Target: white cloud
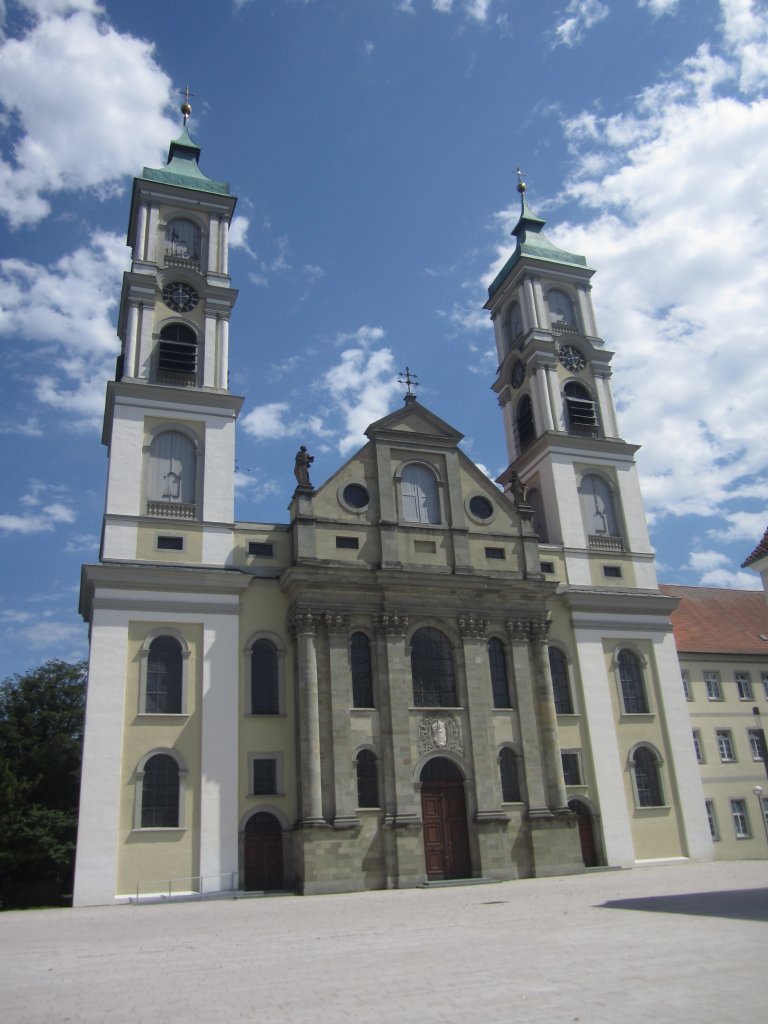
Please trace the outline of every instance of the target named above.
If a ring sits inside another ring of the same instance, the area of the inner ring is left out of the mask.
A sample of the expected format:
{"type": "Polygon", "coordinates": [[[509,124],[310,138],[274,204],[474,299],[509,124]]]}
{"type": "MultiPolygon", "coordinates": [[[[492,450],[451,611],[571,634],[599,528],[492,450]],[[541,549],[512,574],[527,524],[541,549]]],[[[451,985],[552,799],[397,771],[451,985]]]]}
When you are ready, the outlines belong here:
{"type": "Polygon", "coordinates": [[[466,7],[467,12],[470,17],[481,22],[486,21],[491,4],[491,0],[467,0],[466,7]]]}
{"type": "Polygon", "coordinates": [[[733,571],[722,569],[717,569],[702,574],[699,583],[703,586],[749,590],[762,590],[761,580],[755,574],[739,570],[733,571]]]}
{"type": "Polygon", "coordinates": [[[247,235],[250,225],[250,219],[244,216],[238,215],[233,218],[230,225],[228,237],[230,247],[235,249],[239,248],[243,250],[254,259],[256,255],[248,244],[247,235]]]}
{"type": "Polygon", "coordinates": [[[273,439],[288,436],[291,432],[285,420],[289,410],[288,404],[284,402],[276,402],[258,406],[247,413],[239,422],[246,433],[258,440],[273,439]]]}
{"type": "Polygon", "coordinates": [[[732,53],[740,62],[740,85],[745,92],[749,93],[768,83],[768,10],[758,8],[754,0],[721,0],[721,7],[723,15],[725,40],[732,53]]]}
{"type": "MultiPolygon", "coordinates": [[[[762,510],[758,512],[750,512],[740,511],[724,514],[723,518],[727,524],[726,527],[708,531],[708,536],[714,541],[731,542],[744,541],[747,547],[756,545],[765,531],[766,523],[768,523],[768,511],[762,510]]],[[[745,557],[750,552],[745,549],[745,557]]]]}
{"type": "Polygon", "coordinates": [[[689,565],[694,571],[702,572],[709,571],[729,563],[729,559],[721,552],[714,550],[702,550],[691,552],[689,556],[689,565]]]}
{"type": "Polygon", "coordinates": [[[9,534],[18,534],[25,535],[53,531],[57,525],[75,522],[76,514],[71,508],[60,503],[53,503],[33,514],[26,513],[21,515],[13,514],[0,514],[0,531],[9,534]]]}
{"type": "Polygon", "coordinates": [[[639,6],[648,8],[654,17],[659,17],[666,14],[671,14],[677,11],[679,4],[679,0],[639,0],[639,6]]]}
{"type": "Polygon", "coordinates": [[[450,13],[453,5],[453,0],[432,0],[433,9],[441,13],[450,13]]]}
{"type": "Polygon", "coordinates": [[[587,31],[606,18],[610,12],[608,6],[600,0],[570,0],[565,10],[564,15],[554,28],[555,39],[554,45],[565,45],[571,47],[581,42],[587,31]]]}
{"type": "Polygon", "coordinates": [[[11,157],[0,160],[0,210],[13,226],[39,221],[50,213],[50,195],[88,188],[106,195],[120,187],[124,174],[135,172],[137,152],[156,157],[158,163],[175,125],[164,115],[171,96],[171,82],[155,61],[152,44],[118,32],[103,19],[99,5],[88,0],[27,0],[26,6],[38,16],[22,37],[4,39],[0,45],[3,73],[0,83],[0,103],[14,118],[6,123],[19,129],[19,136],[5,146],[11,157]]]}

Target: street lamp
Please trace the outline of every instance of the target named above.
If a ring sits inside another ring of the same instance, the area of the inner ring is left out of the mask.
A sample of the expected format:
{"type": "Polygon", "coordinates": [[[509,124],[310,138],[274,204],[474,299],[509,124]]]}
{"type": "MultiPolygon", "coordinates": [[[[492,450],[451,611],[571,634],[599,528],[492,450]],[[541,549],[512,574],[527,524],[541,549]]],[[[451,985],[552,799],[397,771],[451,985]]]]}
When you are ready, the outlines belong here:
{"type": "Polygon", "coordinates": [[[766,817],[765,809],[763,803],[763,788],[758,785],[753,787],[752,793],[756,796],[758,802],[760,817],[763,823],[764,830],[766,835],[766,840],[768,843],[768,820],[766,817]]]}

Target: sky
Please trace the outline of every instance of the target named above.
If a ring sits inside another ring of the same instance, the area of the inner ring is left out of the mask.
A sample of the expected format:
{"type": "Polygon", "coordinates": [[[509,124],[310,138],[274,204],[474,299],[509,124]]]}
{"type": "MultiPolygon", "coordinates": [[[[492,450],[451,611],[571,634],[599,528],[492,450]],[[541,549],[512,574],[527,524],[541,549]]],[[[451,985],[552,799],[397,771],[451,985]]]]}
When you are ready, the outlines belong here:
{"type": "Polygon", "coordinates": [[[80,564],[97,560],[107,469],[100,431],[105,390],[119,346],[114,329],[122,275],[130,260],[126,237],[131,176],[164,164],[170,139],[179,135],[181,88],[193,90],[190,132],[202,148],[201,167],[211,178],[229,181],[238,201],[231,233],[230,273],[239,295],[230,330],[230,388],[246,398],[238,428],[237,519],[286,523],[297,443],[315,455],[312,480],[317,486],[363,443],[365,426],[402,403],[398,374],[408,366],[419,375],[419,400],[464,433],[463,450],[493,478],[507,466],[501,414],[491,389],[497,362],[485,301],[488,285],[514,248],[510,233],[519,213],[516,167],[525,171],[528,201],[552,242],[588,258],[599,331],[611,351],[621,435],[641,447],[638,463],[661,582],[759,589],[759,578],[739,567],[768,526],[766,425],[768,290],[768,3],[757,0],[248,0],[0,0],[0,450],[4,483],[0,497],[0,679],[53,657],[75,659],[86,654],[87,632],[77,613],[80,564]]]}

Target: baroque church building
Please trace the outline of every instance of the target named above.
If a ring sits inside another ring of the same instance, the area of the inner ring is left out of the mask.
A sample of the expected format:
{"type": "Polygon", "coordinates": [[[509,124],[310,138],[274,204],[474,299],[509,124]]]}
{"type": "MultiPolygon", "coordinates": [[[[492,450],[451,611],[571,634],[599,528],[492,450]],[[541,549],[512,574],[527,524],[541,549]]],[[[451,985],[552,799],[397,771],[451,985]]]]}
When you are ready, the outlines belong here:
{"type": "Polygon", "coordinates": [[[234,521],[235,425],[243,400],[228,390],[229,322],[236,298],[228,270],[228,228],[236,202],[225,183],[207,178],[185,126],[163,169],[146,169],[134,182],[128,234],[133,259],[123,281],[118,328],[122,351],[107,390],[103,440],[110,454],[100,562],[83,567],[80,608],[90,627],[90,661],[74,904],[78,905],[193,893],[288,890],[306,894],[413,886],[456,879],[506,879],[564,874],[655,859],[713,857],[713,839],[670,616],[679,599],[658,589],[635,463],[637,447],[622,439],[611,393],[611,354],[597,332],[585,259],[552,246],[523,195],[513,254],[488,291],[500,367],[493,386],[502,410],[510,464],[496,486],[461,452],[459,432],[407,393],[403,406],[368,427],[366,444],[321,485],[311,483],[311,456],[300,448],[288,524],[234,521]]]}

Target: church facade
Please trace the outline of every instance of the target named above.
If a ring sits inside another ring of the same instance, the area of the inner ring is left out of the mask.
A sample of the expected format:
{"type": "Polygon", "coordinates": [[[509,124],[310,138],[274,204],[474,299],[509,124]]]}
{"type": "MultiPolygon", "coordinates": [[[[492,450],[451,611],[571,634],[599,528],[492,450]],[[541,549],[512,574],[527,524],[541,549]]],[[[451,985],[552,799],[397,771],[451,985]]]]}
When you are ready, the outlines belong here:
{"type": "Polygon", "coordinates": [[[307,894],[422,885],[459,879],[508,879],[570,873],[655,859],[713,857],[713,841],[670,618],[678,601],[658,588],[634,459],[636,448],[621,438],[611,394],[611,354],[597,333],[585,260],[553,247],[523,198],[514,252],[488,292],[500,365],[493,387],[501,405],[510,465],[496,487],[461,451],[461,434],[408,393],[402,407],[369,426],[365,445],[323,483],[312,485],[311,455],[300,448],[288,524],[234,521],[235,424],[243,400],[228,390],[229,322],[236,298],[228,270],[228,228],[236,203],[226,184],[206,177],[185,126],[163,169],[146,169],[134,182],[128,237],[133,263],[124,278],[118,326],[122,353],[107,392],[103,439],[110,455],[100,562],[83,567],[80,610],[90,626],[90,662],[75,890],[75,905],[197,892],[292,890],[307,894]]]}

